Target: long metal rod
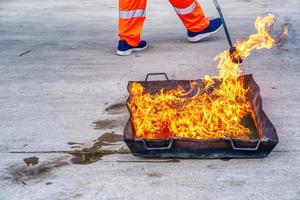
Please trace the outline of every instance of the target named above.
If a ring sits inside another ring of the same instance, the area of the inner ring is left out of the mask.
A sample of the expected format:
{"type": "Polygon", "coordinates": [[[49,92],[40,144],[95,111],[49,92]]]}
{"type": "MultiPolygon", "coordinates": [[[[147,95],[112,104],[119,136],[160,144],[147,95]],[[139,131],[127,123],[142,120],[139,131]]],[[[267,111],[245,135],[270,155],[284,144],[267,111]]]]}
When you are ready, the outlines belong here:
{"type": "Polygon", "coordinates": [[[213,0],[216,8],[223,23],[224,30],[230,47],[231,49],[233,46],[231,38],[225,22],[221,9],[217,0],[213,0]]]}

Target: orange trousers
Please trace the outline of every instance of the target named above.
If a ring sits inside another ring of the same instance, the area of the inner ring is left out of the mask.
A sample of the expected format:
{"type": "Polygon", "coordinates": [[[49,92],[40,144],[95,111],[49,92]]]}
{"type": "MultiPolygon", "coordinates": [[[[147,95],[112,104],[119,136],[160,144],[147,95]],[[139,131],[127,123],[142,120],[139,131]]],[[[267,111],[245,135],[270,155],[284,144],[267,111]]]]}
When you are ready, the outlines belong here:
{"type": "MultiPolygon", "coordinates": [[[[124,40],[131,46],[136,47],[140,42],[140,37],[146,15],[146,6],[147,0],[119,0],[119,34],[120,40],[124,40]]],[[[201,7],[197,0],[169,0],[173,7],[174,7],[175,11],[183,23],[186,28],[187,29],[192,32],[197,32],[205,29],[209,24],[209,20],[205,16],[201,7]]]]}

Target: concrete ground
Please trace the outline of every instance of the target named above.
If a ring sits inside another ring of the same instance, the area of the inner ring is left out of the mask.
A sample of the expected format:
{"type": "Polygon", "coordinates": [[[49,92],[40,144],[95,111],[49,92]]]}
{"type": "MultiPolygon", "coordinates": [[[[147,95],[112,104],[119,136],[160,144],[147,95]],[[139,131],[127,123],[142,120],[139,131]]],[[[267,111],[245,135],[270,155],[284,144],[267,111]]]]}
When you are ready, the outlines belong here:
{"type": "MultiPolygon", "coordinates": [[[[0,200],[22,199],[144,199],[300,199],[300,82],[299,60],[300,4],[298,0],[288,0],[284,1],[236,0],[220,1],[233,39],[243,39],[255,31],[253,26],[256,16],[272,11],[277,17],[277,31],[284,22],[290,25],[289,39],[285,45],[277,49],[256,51],[243,64],[246,73],[252,73],[260,86],[264,109],[277,130],[280,141],[272,153],[265,159],[197,160],[157,160],[132,157],[118,136],[105,138],[100,136],[105,133],[121,134],[128,116],[124,103],[127,96],[126,86],[129,80],[143,80],[146,74],[152,72],[165,72],[173,79],[198,79],[206,74],[217,75],[217,69],[212,57],[228,47],[223,31],[201,43],[191,44],[185,40],[186,32],[168,1],[152,0],[148,2],[148,16],[142,36],[149,42],[150,46],[146,51],[127,57],[119,57],[114,54],[117,42],[117,32],[118,2],[107,0],[75,0],[71,1],[49,0],[1,0],[0,5],[0,200]],[[110,156],[79,157],[86,164],[78,164],[71,153],[75,150],[82,151],[82,148],[95,150],[110,149],[110,156]],[[102,146],[103,141],[114,144],[109,146],[102,146]]],[[[200,0],[207,16],[216,16],[217,14],[212,2],[200,0]]]]}

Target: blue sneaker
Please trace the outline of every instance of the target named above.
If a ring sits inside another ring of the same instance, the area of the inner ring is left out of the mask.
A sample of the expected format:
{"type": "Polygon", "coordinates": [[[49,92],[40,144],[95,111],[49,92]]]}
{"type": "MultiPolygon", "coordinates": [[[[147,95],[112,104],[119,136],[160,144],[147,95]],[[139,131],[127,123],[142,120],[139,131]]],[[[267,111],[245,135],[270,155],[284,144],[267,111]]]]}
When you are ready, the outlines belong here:
{"type": "Polygon", "coordinates": [[[221,18],[218,18],[210,20],[210,23],[208,27],[202,31],[198,32],[192,32],[188,31],[187,36],[188,34],[188,41],[193,42],[197,42],[219,31],[221,28],[223,24],[221,18]]]}
{"type": "Polygon", "coordinates": [[[129,55],[136,51],[140,51],[146,49],[147,47],[147,42],[142,40],[138,46],[137,47],[133,47],[127,44],[125,41],[121,40],[119,42],[118,48],[116,54],[122,56],[124,56],[129,55]]]}

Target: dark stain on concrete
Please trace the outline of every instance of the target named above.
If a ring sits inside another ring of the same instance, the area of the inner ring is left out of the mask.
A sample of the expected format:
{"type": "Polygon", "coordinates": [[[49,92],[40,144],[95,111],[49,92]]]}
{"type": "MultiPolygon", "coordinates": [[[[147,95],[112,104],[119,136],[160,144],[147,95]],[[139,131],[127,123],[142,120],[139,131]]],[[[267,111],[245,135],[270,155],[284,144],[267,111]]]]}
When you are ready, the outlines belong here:
{"type": "Polygon", "coordinates": [[[10,166],[6,168],[7,173],[8,174],[3,177],[1,177],[5,180],[10,180],[20,184],[27,185],[26,181],[27,182],[33,180],[37,181],[41,181],[47,177],[50,176],[53,171],[61,167],[65,166],[69,164],[69,162],[65,161],[64,157],[61,157],[44,162],[40,162],[40,164],[33,166],[28,166],[20,164],[16,165],[16,164],[10,166]]]}
{"type": "Polygon", "coordinates": [[[66,144],[71,145],[84,145],[84,143],[73,142],[69,142],[66,144]]]}
{"type": "Polygon", "coordinates": [[[94,129],[99,130],[104,130],[111,129],[122,126],[123,124],[123,122],[119,120],[111,119],[104,119],[94,122],[95,127],[94,128],[94,129]]]}
{"type": "Polygon", "coordinates": [[[210,164],[206,166],[207,168],[212,169],[216,169],[217,168],[216,165],[212,164],[210,164]]]}
{"type": "Polygon", "coordinates": [[[114,104],[112,104],[105,108],[105,112],[108,114],[120,114],[125,113],[127,112],[126,101],[120,101],[122,102],[118,102],[114,104]]]}
{"type": "Polygon", "coordinates": [[[113,132],[109,133],[107,132],[105,133],[98,138],[97,141],[99,141],[111,143],[119,142],[124,140],[123,137],[123,135],[116,134],[113,132]]]}
{"type": "Polygon", "coordinates": [[[77,148],[81,148],[81,146],[77,146],[79,145],[75,146],[71,146],[70,148],[73,149],[77,148]]]}
{"type": "Polygon", "coordinates": [[[25,158],[23,160],[26,164],[28,166],[32,165],[33,166],[38,164],[39,160],[39,158],[35,156],[31,157],[25,158]]]}
{"type": "Polygon", "coordinates": [[[146,173],[146,176],[153,178],[158,178],[162,177],[162,174],[161,173],[157,171],[152,171],[154,172],[150,172],[146,173]]]}
{"type": "Polygon", "coordinates": [[[127,149],[121,148],[118,150],[95,150],[86,148],[84,149],[79,151],[75,150],[76,151],[69,153],[75,157],[71,159],[71,162],[74,164],[90,164],[102,159],[102,157],[106,155],[119,154],[128,154],[131,152],[127,149]]]}
{"type": "Polygon", "coordinates": [[[106,107],[104,111],[106,115],[107,114],[111,116],[110,117],[98,120],[92,123],[95,125],[94,128],[94,129],[99,130],[105,130],[117,128],[125,126],[129,116],[127,116],[128,113],[126,105],[126,101],[123,101],[112,104],[106,107]],[[111,115],[116,115],[115,117],[111,118],[113,116],[111,115]]]}
{"type": "Polygon", "coordinates": [[[120,145],[116,143],[123,141],[123,136],[118,134],[113,133],[115,132],[108,133],[110,132],[106,132],[95,141],[92,147],[88,148],[84,148],[80,150],[74,150],[73,152],[69,153],[75,157],[70,161],[75,164],[89,164],[97,161],[102,159],[102,157],[106,155],[119,154],[127,154],[131,152],[127,149],[121,148],[117,150],[104,150],[100,148],[104,146],[118,145],[120,145]]]}

